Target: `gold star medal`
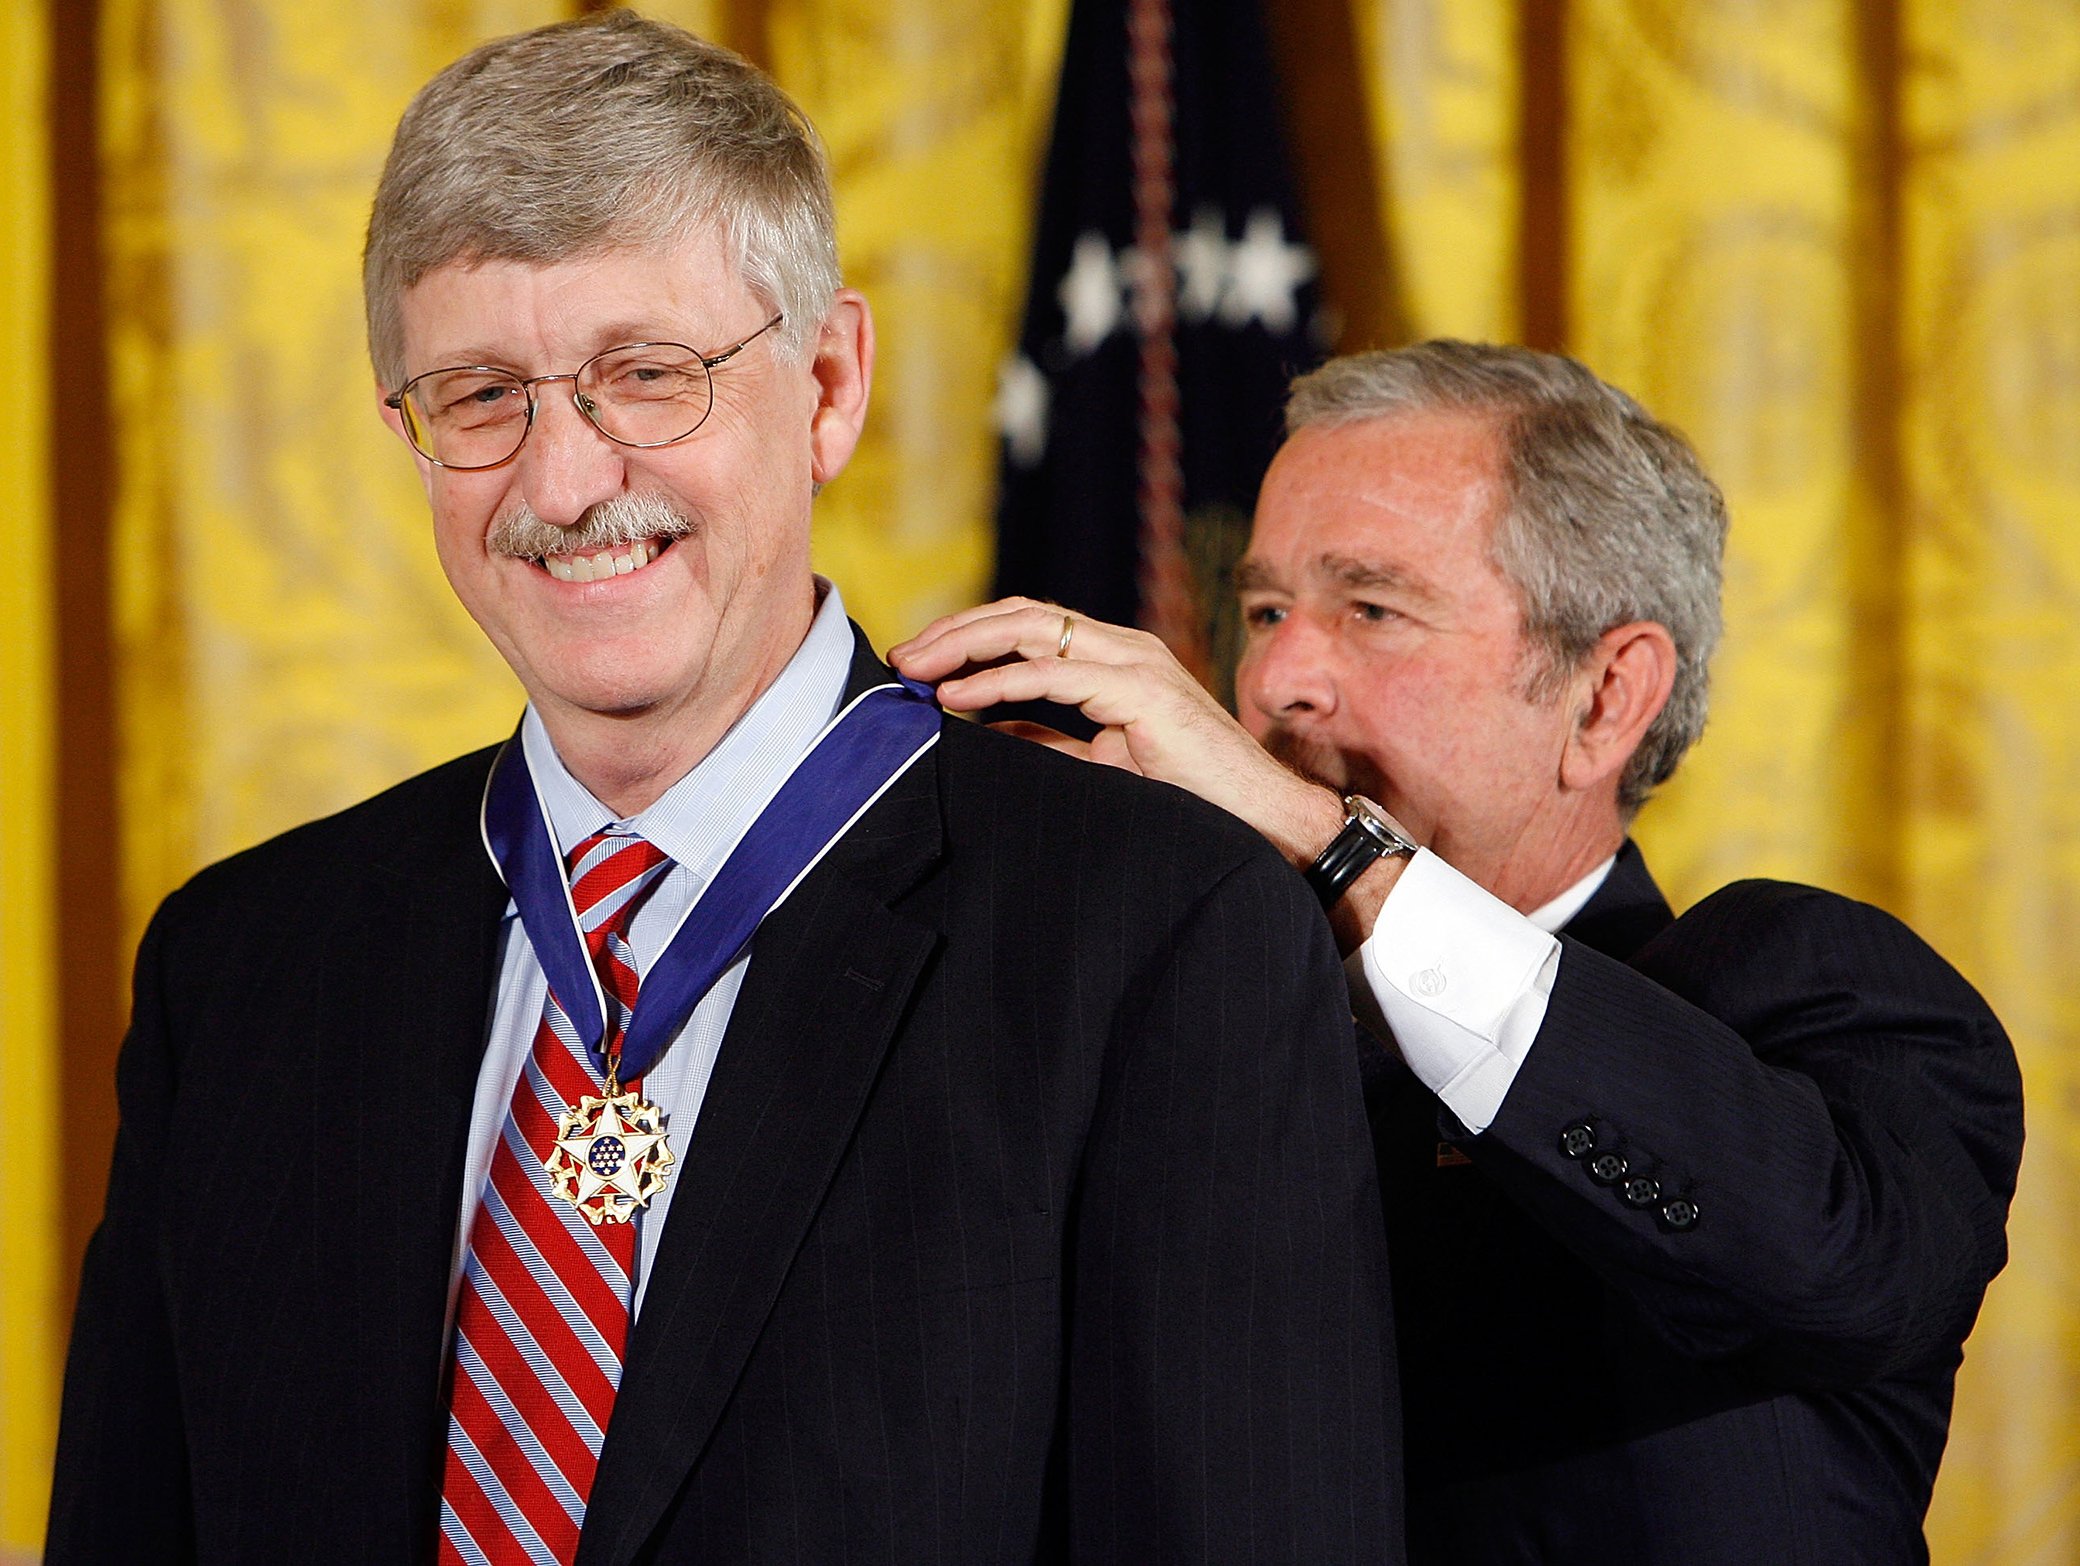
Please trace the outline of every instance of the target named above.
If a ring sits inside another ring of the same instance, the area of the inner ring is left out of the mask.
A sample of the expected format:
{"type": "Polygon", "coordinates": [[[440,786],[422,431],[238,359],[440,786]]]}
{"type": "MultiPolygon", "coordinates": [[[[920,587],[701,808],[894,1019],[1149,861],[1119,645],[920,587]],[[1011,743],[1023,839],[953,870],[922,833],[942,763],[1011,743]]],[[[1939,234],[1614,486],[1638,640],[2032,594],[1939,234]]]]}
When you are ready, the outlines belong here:
{"type": "Polygon", "coordinates": [[[665,1136],[661,1111],[635,1091],[622,1091],[611,1063],[603,1097],[585,1095],[558,1117],[557,1139],[543,1161],[553,1192],[570,1203],[593,1225],[628,1222],[662,1189],[676,1160],[665,1136]]]}

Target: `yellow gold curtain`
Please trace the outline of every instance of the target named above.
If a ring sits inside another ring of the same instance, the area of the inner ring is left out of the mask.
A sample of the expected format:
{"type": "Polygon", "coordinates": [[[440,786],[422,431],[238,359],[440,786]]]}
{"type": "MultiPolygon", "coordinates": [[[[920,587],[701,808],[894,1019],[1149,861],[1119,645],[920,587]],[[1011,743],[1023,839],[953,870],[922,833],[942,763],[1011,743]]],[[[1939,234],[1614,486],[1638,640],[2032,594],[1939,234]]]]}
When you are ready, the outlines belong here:
{"type": "Polygon", "coordinates": [[[1521,211],[1518,162],[1520,59],[1515,0],[1353,0],[1353,20],[1374,139],[1377,218],[1387,240],[1400,317],[1414,338],[1453,336],[1475,340],[1516,341],[1521,332],[1516,239],[1521,211]]]}
{"type": "Polygon", "coordinates": [[[1886,785],[1900,794],[1900,910],[1988,992],[2018,1044],[2025,1076],[2031,1138],[2010,1231],[2013,1256],[1971,1343],[1931,1532],[1939,1562],[2051,1562],[2080,1558],[2080,1427],[2074,1393],[2080,1362],[2080,1289],[2066,1195],[2080,1184],[2080,988],[2069,943],[2080,933],[2080,143],[2080,9],[2056,0],[1913,0],[1903,8],[1902,176],[1896,421],[1901,453],[1898,668],[1900,764],[1886,785]]]}
{"type": "MultiPolygon", "coordinates": [[[[2063,937],[2080,927],[2080,530],[2080,97],[2080,13],[2056,0],[1348,0],[1362,92],[1387,307],[1349,312],[1427,335],[1530,336],[1575,352],[1688,429],[1727,488],[1735,519],[1715,714],[1707,740],[1640,832],[1679,903],[1739,874],[1795,875],[1878,900],[1909,918],[1988,992],[2018,1038],[2031,1095],[2032,1137],[2010,1266],[1971,1345],[1931,1531],[1937,1562],[2010,1566],[2080,1556],[2080,1346],[2061,1197],[2079,1159],[2080,988],[2064,977],[2063,937]]],[[[476,40],[578,11],[580,0],[409,0],[376,9],[266,0],[99,0],[103,243],[116,481],[111,531],[122,915],[132,939],[155,900],[198,865],[505,731],[519,692],[442,584],[409,467],[375,419],[357,305],[359,231],[388,132],[412,89],[476,40]]],[[[832,147],[847,275],[873,299],[883,344],[868,443],[818,506],[816,556],[880,644],[981,591],[988,577],[994,369],[1016,326],[1036,175],[1068,0],[1011,8],[979,0],[661,0],[649,9],[752,53],[801,101],[832,147]]],[[[0,586],[0,986],[0,1070],[35,1103],[53,1078],[49,839],[51,633],[37,397],[18,395],[0,457],[31,550],[0,586]]],[[[34,1128],[11,1144],[34,1197],[0,1212],[0,1547],[37,1541],[53,1379],[51,1159],[34,1128]]],[[[38,13],[0,9],[0,328],[18,389],[43,374],[38,13]]]]}
{"type": "Polygon", "coordinates": [[[0,900],[0,1078],[9,1085],[5,1200],[0,1203],[0,1558],[41,1545],[61,1327],[58,1317],[58,1105],[54,1036],[56,1005],[52,706],[54,606],[45,409],[49,372],[45,358],[48,200],[44,114],[47,40],[42,14],[25,8],[0,8],[0,383],[12,388],[8,416],[0,422],[0,486],[13,518],[11,559],[0,573],[0,900]]]}
{"type": "Polygon", "coordinates": [[[1068,0],[1008,8],[988,0],[945,0],[894,6],[875,0],[772,0],[769,66],[823,132],[832,158],[846,279],[866,292],[875,310],[880,352],[868,435],[849,469],[818,501],[815,548],[818,567],[842,584],[848,607],[879,646],[900,639],[935,616],[976,600],[988,587],[997,441],[989,418],[997,367],[1014,337],[1022,301],[1037,165],[1050,114],[1068,0]]]}
{"type": "Polygon", "coordinates": [[[2011,1232],[2014,1256],[1968,1349],[1952,1441],[1929,1525],[1937,1562],[2068,1561],[2080,1547],[2072,1384],[2077,1346],[2062,1192],[2076,1171],[2069,1059],[2080,1040],[2080,1003],[2061,946],[2080,912],[2080,758],[2074,745],[2080,673],[2080,546],[2068,521],[2080,490],[2080,13],[2061,0],[1874,6],[1847,0],[1780,0],[1765,8],[1579,0],[1569,22],[1571,349],[1687,428],[1727,490],[1734,519],[1712,729],[1676,786],[1642,818],[1641,836],[1682,902],[1744,873],[1814,879],[1881,903],[1910,920],[1988,994],[2015,1037],[2029,1095],[2032,1141],[2011,1232]]]}

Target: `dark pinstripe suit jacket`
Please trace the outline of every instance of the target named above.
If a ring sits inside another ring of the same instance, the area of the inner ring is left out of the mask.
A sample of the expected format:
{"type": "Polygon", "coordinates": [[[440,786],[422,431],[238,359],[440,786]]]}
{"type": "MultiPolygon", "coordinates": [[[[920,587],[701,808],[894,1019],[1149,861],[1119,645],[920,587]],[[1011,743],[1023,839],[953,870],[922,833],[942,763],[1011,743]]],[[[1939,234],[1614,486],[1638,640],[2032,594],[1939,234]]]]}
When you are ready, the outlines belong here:
{"type": "Polygon", "coordinates": [[[1815,889],[1757,880],[1730,885],[1675,920],[1630,844],[1606,884],[1570,925],[1548,1018],[1494,1125],[1467,1139],[1405,1071],[1375,1050],[1366,1067],[1394,1258],[1407,1420],[1411,1558],[1428,1566],[1539,1562],[1639,1566],[1888,1566],[1927,1559],[1920,1529],[1946,1434],[1959,1348],[2005,1255],[2004,1225],[2023,1137],[2018,1066],[1999,1024],[1971,988],[1907,929],[1879,911],[1815,889]],[[1673,1228],[1662,1210],[1678,1197],[1695,1204],[1694,1227],[1673,1228]]]}
{"type": "MultiPolygon", "coordinates": [[[[1399,1561],[1398,1426],[1379,1206],[1333,943],[1299,880],[1247,829],[1180,793],[951,722],[940,745],[885,795],[761,931],[655,1261],[578,1552],[581,1563],[665,1562],[1399,1561]]],[[[67,1380],[51,1539],[53,1562],[400,1562],[431,1558],[444,1427],[444,1304],[472,1088],[484,1039],[504,893],[476,837],[484,752],[210,869],[166,902],[142,948],[109,1207],[86,1267],[67,1380]]]]}

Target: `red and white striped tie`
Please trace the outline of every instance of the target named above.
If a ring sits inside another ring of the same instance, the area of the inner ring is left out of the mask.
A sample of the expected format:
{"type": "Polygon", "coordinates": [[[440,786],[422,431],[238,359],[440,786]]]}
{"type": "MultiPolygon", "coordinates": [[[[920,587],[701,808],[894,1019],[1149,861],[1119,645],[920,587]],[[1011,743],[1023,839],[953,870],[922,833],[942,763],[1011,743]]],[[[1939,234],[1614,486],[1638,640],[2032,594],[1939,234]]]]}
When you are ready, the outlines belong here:
{"type": "MultiPolygon", "coordinates": [[[[440,1561],[481,1566],[566,1566],[572,1561],[621,1374],[633,1290],[635,1234],[633,1223],[590,1224],[571,1204],[552,1196],[542,1160],[556,1140],[556,1116],[583,1095],[603,1093],[603,1077],[552,993],[511,1102],[472,1227],[458,1306],[448,1442],[442,1492],[440,1561]]],[[[574,906],[607,999],[609,1049],[617,1049],[636,1000],[639,979],[625,938],[629,920],[661,876],[668,857],[638,836],[599,833],[582,843],[568,856],[574,906]]]]}

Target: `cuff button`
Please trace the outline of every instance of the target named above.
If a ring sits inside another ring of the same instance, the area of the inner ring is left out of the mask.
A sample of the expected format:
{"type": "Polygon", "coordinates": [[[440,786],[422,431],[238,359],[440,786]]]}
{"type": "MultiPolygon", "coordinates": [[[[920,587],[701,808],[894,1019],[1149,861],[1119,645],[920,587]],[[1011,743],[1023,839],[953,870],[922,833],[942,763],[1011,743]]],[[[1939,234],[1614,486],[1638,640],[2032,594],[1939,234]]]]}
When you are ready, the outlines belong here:
{"type": "Polygon", "coordinates": [[[1635,1176],[1626,1180],[1621,1188],[1621,1199],[1631,1207],[1641,1209],[1652,1208],[1661,1198],[1661,1189],[1658,1181],[1648,1176],[1635,1176]]]}
{"type": "Polygon", "coordinates": [[[1664,1203],[1660,1209],[1659,1217],[1663,1225],[1672,1231],[1681,1232],[1693,1229],[1698,1223],[1700,1216],[1697,1206],[1687,1198],[1675,1197],[1664,1203]]]}
{"type": "Polygon", "coordinates": [[[1600,1185],[1613,1186],[1629,1172],[1629,1163],[1622,1155],[1606,1152],[1591,1160],[1587,1167],[1590,1178],[1600,1185]]]}
{"type": "Polygon", "coordinates": [[[1584,1122],[1577,1122],[1566,1127],[1560,1135],[1559,1148],[1563,1155],[1572,1160],[1579,1160],[1595,1149],[1597,1140],[1593,1127],[1584,1122]]]}

